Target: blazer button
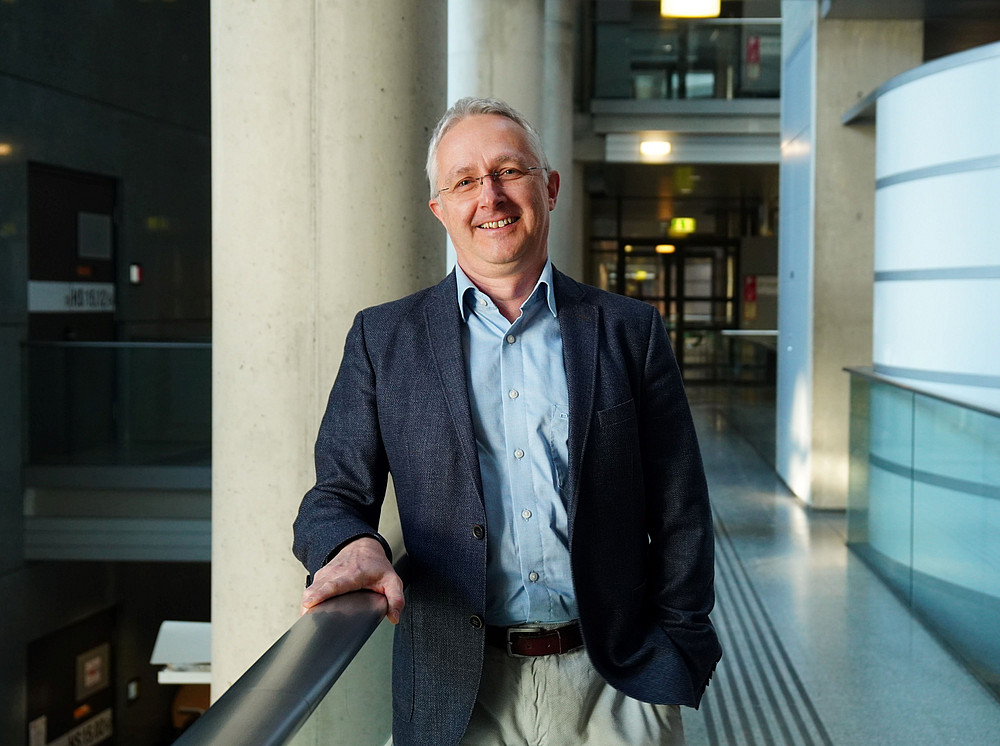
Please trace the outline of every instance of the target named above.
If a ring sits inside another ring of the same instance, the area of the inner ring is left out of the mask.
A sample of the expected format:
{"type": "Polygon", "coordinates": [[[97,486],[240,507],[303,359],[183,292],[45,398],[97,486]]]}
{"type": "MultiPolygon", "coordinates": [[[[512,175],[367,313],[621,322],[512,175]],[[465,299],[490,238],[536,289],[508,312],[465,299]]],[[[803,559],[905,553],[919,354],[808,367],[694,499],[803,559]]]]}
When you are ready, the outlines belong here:
{"type": "Polygon", "coordinates": [[[472,534],[475,538],[480,540],[484,538],[485,534],[485,530],[483,526],[477,524],[472,527],[472,534]]]}
{"type": "Polygon", "coordinates": [[[483,628],[484,623],[481,617],[477,615],[472,615],[469,620],[472,627],[477,630],[483,628]]]}

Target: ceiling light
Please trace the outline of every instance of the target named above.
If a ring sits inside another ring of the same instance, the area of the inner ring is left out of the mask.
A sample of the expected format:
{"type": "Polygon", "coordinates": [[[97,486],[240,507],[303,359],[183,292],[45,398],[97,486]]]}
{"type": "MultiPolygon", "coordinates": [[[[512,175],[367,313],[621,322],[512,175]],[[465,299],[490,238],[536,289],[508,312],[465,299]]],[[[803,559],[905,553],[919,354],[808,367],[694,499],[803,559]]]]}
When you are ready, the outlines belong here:
{"type": "Polygon", "coordinates": [[[0,156],[8,156],[12,154],[13,150],[11,143],[0,143],[0,156]]]}
{"type": "Polygon", "coordinates": [[[676,252],[676,246],[672,244],[659,244],[661,245],[656,245],[655,250],[657,253],[664,254],[668,254],[676,252]]]}
{"type": "Polygon", "coordinates": [[[666,17],[689,18],[702,18],[719,17],[721,10],[721,0],[661,0],[661,16],[666,17]]]}
{"type": "Polygon", "coordinates": [[[649,157],[663,157],[667,155],[671,152],[671,143],[667,141],[642,141],[639,148],[641,155],[649,157]]]}

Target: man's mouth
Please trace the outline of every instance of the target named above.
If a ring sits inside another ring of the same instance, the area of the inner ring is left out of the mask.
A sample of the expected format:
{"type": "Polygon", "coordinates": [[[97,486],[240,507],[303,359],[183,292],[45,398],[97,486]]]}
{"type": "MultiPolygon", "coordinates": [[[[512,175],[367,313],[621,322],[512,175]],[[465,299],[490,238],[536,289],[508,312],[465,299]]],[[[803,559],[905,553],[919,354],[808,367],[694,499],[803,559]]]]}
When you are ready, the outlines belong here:
{"type": "Polygon", "coordinates": [[[481,224],[476,227],[483,229],[495,229],[503,227],[515,222],[520,218],[514,217],[508,217],[503,219],[495,221],[491,221],[481,224]]]}

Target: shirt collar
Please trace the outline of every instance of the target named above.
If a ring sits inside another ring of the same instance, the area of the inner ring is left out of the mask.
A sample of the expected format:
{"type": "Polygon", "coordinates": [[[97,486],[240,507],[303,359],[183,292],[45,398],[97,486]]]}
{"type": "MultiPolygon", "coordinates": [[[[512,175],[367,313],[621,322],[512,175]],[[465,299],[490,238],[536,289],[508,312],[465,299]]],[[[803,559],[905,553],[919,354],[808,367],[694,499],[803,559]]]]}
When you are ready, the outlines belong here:
{"type": "MultiPolygon", "coordinates": [[[[547,259],[537,282],[528,298],[522,305],[522,309],[530,303],[539,292],[544,292],[546,301],[553,318],[558,318],[553,279],[553,269],[551,260],[547,259]],[[544,286],[542,291],[538,290],[540,286],[544,286]]],[[[460,312],[464,321],[468,321],[468,315],[472,305],[466,303],[468,293],[473,293],[473,298],[477,294],[488,297],[477,288],[456,262],[455,267],[457,286],[457,298],[460,312]]]]}

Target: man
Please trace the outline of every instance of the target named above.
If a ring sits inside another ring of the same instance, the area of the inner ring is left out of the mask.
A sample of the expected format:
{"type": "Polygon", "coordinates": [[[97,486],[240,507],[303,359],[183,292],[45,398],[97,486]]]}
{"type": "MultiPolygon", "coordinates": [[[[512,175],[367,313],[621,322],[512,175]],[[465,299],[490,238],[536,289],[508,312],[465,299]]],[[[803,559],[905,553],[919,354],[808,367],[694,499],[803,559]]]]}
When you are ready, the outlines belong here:
{"type": "Polygon", "coordinates": [[[660,317],[651,306],[579,284],[552,268],[547,256],[549,213],[555,206],[560,182],[529,122],[507,105],[496,100],[462,99],[444,115],[431,140],[427,163],[432,210],[451,236],[459,266],[439,285],[364,312],[355,318],[316,444],[317,484],[304,498],[295,526],[295,553],[314,578],[302,597],[304,610],[333,595],[365,587],[385,594],[395,631],[393,662],[394,744],[490,743],[601,744],[684,743],[678,705],[697,705],[721,652],[708,616],[713,604],[713,536],[706,485],[688,405],[660,317]],[[392,472],[409,564],[406,596],[376,529],[388,473],[392,472]]]}

